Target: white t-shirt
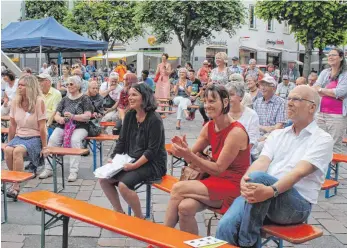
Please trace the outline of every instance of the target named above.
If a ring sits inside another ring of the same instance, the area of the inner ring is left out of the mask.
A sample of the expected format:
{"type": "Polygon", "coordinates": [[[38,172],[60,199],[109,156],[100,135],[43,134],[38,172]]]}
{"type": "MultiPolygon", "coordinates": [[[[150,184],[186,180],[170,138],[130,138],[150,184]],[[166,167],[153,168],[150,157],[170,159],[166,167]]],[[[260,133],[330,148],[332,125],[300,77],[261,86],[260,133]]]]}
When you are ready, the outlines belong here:
{"type": "MultiPolygon", "coordinates": [[[[115,89],[109,93],[110,97],[115,101],[119,100],[120,96],[120,92],[121,92],[123,88],[119,83],[116,88],[117,89],[115,89]]],[[[105,91],[109,89],[110,88],[110,84],[109,86],[108,82],[103,82],[101,85],[99,90],[101,91],[105,91]]]]}
{"type": "Polygon", "coordinates": [[[252,109],[248,107],[245,107],[245,109],[243,112],[241,116],[238,120],[245,128],[248,134],[250,140],[250,144],[252,144],[255,146],[256,146],[258,138],[260,137],[259,126],[259,118],[256,112],[252,109]]]}
{"type": "Polygon", "coordinates": [[[17,86],[18,88],[18,83],[19,79],[15,79],[15,82],[13,86],[11,88],[7,82],[5,82],[5,92],[8,97],[10,101],[15,98],[16,94],[17,86]]]}
{"type": "Polygon", "coordinates": [[[303,160],[308,162],[318,168],[314,172],[302,179],[293,186],[298,191],[300,195],[312,204],[317,204],[318,195],[325,178],[329,164],[333,156],[333,140],[330,135],[318,127],[317,123],[313,121],[296,136],[291,126],[283,129],[273,131],[266,140],[261,155],[267,156],[271,161],[267,171],[268,174],[278,179],[292,171],[299,161],[303,160]]]}

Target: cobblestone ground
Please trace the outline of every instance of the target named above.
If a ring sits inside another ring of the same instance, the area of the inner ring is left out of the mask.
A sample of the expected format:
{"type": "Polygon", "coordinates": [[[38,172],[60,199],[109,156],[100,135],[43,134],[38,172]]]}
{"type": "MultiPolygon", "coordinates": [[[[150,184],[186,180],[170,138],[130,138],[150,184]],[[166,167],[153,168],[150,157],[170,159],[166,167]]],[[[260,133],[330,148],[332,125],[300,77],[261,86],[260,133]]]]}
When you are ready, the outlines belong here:
{"type": "MultiPolygon", "coordinates": [[[[328,248],[347,247],[347,164],[343,164],[340,168],[340,185],[338,189],[338,195],[329,199],[324,199],[324,192],[320,192],[319,203],[313,207],[312,213],[309,219],[309,224],[312,224],[324,230],[323,236],[312,241],[294,247],[321,247],[328,248]]],[[[6,248],[36,248],[40,247],[40,213],[36,211],[34,207],[30,205],[19,201],[15,202],[9,201],[8,207],[9,213],[9,217],[8,224],[1,224],[1,247],[6,248]]],[[[81,247],[86,248],[105,247],[146,247],[146,244],[79,221],[71,220],[69,224],[69,247],[74,248],[81,247]]],[[[92,172],[92,154],[87,157],[83,157],[80,166],[79,178],[76,182],[68,183],[65,189],[61,194],[83,201],[103,207],[111,209],[111,206],[103,193],[92,172]]],[[[201,126],[201,116],[197,113],[197,119],[191,122],[183,121],[181,131],[175,131],[175,115],[170,116],[164,120],[164,124],[166,132],[166,143],[169,143],[172,136],[176,134],[186,134],[190,145],[192,145],[198,136],[201,126]]],[[[152,214],[152,221],[159,223],[163,222],[169,196],[168,194],[157,189],[153,189],[152,214]]],[[[23,192],[42,190],[53,190],[52,178],[42,180],[34,179],[22,185],[23,192]]],[[[61,247],[62,237],[62,228],[58,227],[47,231],[46,244],[46,248],[52,248],[61,247]]],[[[212,213],[207,211],[198,214],[197,218],[200,234],[202,236],[206,235],[206,228],[207,222],[212,213]]],[[[111,142],[104,143],[104,163],[106,160],[106,154],[110,152],[112,144],[111,142]]],[[[139,193],[142,206],[145,207],[145,193],[139,193]]],[[[177,168],[173,170],[175,177],[179,175],[181,169],[177,168]]],[[[217,220],[213,220],[212,232],[215,233],[217,220]]],[[[68,168],[68,159],[65,159],[66,168],[68,168]]],[[[2,168],[6,168],[6,164],[2,161],[2,168]]],[[[286,242],[284,246],[294,246],[286,242]]],[[[66,169],[65,179],[68,175],[68,169],[66,169]]],[[[127,206],[123,200],[124,210],[127,206]]]]}

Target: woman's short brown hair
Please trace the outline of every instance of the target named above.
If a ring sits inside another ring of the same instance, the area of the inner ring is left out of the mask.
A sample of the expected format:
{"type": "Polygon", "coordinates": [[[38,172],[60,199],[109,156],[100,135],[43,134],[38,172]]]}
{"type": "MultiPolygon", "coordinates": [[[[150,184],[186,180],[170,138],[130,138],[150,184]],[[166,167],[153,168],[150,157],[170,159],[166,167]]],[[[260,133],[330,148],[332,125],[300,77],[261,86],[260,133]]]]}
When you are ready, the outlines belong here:
{"type": "Polygon", "coordinates": [[[219,98],[220,97],[222,104],[222,114],[228,114],[230,109],[230,99],[229,94],[227,90],[224,86],[220,85],[216,85],[214,84],[207,87],[204,94],[204,98],[207,99],[210,91],[211,93],[213,98],[216,99],[218,94],[219,98]],[[223,98],[224,99],[228,99],[228,102],[226,106],[224,106],[223,98]]]}

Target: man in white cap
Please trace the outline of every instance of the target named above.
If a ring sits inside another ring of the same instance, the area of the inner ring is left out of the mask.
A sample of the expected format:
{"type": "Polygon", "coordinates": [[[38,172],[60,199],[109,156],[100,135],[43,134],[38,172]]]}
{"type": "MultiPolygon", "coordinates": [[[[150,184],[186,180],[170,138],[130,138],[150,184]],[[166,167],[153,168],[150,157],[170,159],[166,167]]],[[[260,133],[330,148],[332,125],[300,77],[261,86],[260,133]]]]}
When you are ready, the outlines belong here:
{"type": "Polygon", "coordinates": [[[276,91],[276,95],[279,96],[284,99],[288,99],[287,98],[291,90],[293,90],[295,87],[295,83],[289,81],[289,76],[287,75],[283,75],[282,80],[283,78],[283,82],[279,84],[276,91]]]}
{"type": "Polygon", "coordinates": [[[60,91],[52,87],[52,78],[49,74],[43,73],[42,73],[37,76],[43,95],[45,105],[46,109],[47,121],[47,126],[48,126],[52,123],[55,112],[58,104],[61,101],[62,97],[60,91]]]}
{"type": "Polygon", "coordinates": [[[263,146],[263,142],[270,133],[274,130],[283,128],[286,121],[285,104],[285,100],[275,94],[277,83],[275,79],[267,74],[259,81],[260,89],[262,93],[263,97],[257,98],[253,104],[253,108],[256,112],[258,114],[260,127],[260,135],[262,136],[259,140],[258,146],[257,148],[258,152],[257,153],[254,148],[252,151],[252,155],[256,158],[261,151],[263,146]]]}
{"type": "Polygon", "coordinates": [[[239,58],[236,56],[235,55],[232,59],[232,64],[229,68],[231,71],[233,75],[234,73],[243,75],[243,70],[241,66],[239,64],[239,58]]]}

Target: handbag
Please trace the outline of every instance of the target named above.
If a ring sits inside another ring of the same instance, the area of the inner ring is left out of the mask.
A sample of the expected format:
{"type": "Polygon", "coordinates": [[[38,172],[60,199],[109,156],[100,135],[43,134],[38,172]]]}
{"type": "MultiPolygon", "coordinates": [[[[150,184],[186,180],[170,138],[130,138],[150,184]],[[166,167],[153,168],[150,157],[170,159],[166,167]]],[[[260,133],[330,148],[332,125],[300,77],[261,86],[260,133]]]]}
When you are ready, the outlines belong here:
{"type": "Polygon", "coordinates": [[[95,137],[101,134],[102,130],[99,119],[96,118],[94,119],[89,120],[88,125],[88,136],[91,137],[95,137]]]}
{"type": "Polygon", "coordinates": [[[155,76],[154,80],[153,80],[156,84],[158,81],[160,76],[160,72],[158,72],[155,76]]]}
{"type": "MultiPolygon", "coordinates": [[[[181,175],[179,180],[181,181],[194,180],[201,180],[206,178],[209,177],[209,174],[205,172],[201,172],[193,168],[188,165],[189,166],[183,166],[181,170],[181,175]]],[[[199,156],[207,160],[211,161],[211,158],[207,155],[201,153],[202,156],[199,156]]]]}
{"type": "Polygon", "coordinates": [[[68,123],[65,124],[63,134],[64,138],[63,139],[63,147],[66,148],[71,148],[71,139],[73,132],[76,128],[76,125],[74,124],[72,119],[70,119],[68,123]]]}
{"type": "Polygon", "coordinates": [[[115,102],[108,94],[104,99],[104,100],[103,104],[104,108],[110,108],[114,106],[115,102]]]}

